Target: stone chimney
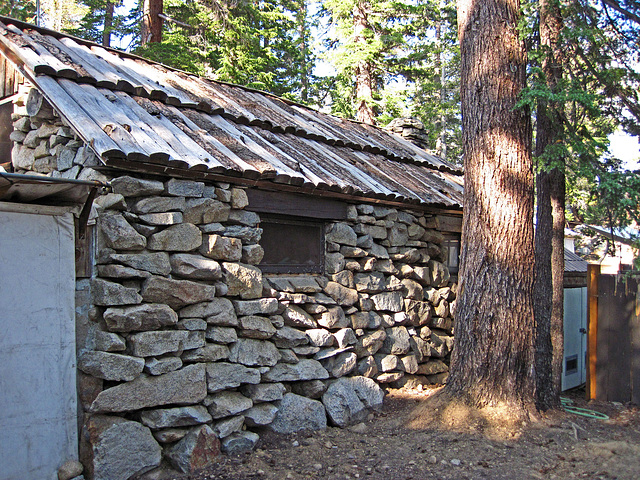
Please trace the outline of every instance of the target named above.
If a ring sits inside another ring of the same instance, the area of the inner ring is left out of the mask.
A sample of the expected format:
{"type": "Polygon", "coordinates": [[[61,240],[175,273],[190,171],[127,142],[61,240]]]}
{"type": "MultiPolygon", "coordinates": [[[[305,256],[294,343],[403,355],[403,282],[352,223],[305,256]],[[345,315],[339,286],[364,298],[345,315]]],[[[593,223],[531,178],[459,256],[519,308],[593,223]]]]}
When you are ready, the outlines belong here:
{"type": "Polygon", "coordinates": [[[389,132],[399,135],[421,148],[428,149],[428,135],[422,122],[416,118],[412,117],[400,117],[391,121],[385,128],[389,132]]]}

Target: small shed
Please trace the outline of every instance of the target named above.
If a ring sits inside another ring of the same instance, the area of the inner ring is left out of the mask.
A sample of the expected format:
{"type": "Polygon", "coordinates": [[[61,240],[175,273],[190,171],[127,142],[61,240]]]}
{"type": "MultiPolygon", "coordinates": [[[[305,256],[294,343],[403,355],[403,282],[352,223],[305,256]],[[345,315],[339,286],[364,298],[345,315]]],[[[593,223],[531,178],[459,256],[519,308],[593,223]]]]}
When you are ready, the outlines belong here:
{"type": "Polygon", "coordinates": [[[588,297],[587,284],[587,275],[588,263],[573,252],[565,248],[564,253],[565,264],[564,281],[564,353],[562,383],[562,390],[574,388],[586,383],[587,367],[587,301],[588,297]]]}
{"type": "Polygon", "coordinates": [[[3,333],[0,339],[0,421],[3,431],[0,447],[3,459],[2,478],[53,478],[62,458],[78,457],[76,368],[75,309],[76,232],[85,232],[94,192],[103,187],[96,182],[54,179],[46,177],[12,174],[0,171],[0,307],[0,328],[3,333]]]}

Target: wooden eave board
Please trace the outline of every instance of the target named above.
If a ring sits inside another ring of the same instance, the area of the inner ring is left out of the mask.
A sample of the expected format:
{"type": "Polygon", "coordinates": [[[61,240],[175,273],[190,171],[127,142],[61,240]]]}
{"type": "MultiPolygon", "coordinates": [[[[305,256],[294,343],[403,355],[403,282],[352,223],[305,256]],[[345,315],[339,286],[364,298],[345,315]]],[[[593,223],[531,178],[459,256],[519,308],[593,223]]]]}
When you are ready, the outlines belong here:
{"type": "Polygon", "coordinates": [[[0,176],[0,201],[17,202],[28,202],[55,203],[83,203],[86,199],[91,187],[83,185],[68,183],[52,183],[38,182],[36,177],[34,181],[13,179],[9,181],[0,176]]]}

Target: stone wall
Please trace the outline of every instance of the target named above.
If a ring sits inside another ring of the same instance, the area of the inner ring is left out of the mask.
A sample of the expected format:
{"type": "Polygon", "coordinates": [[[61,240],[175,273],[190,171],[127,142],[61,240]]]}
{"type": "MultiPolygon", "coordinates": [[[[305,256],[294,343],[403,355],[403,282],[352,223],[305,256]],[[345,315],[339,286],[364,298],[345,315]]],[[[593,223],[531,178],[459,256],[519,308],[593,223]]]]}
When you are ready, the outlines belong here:
{"type": "Polygon", "coordinates": [[[53,176],[110,181],[114,191],[95,200],[99,213],[93,278],[78,280],[78,390],[82,411],[82,459],[89,479],[126,479],[166,465],[184,472],[203,467],[222,451],[233,452],[252,449],[263,429],[289,433],[303,429],[323,429],[328,424],[344,426],[362,421],[370,409],[380,407],[384,395],[380,385],[396,387],[444,382],[453,338],[452,312],[455,307],[456,288],[442,262],[437,217],[368,204],[349,205],[347,220],[326,223],[326,273],[322,275],[263,275],[258,267],[263,255],[259,214],[245,210],[248,204],[246,189],[229,184],[98,172],[98,159],[53,112],[48,118],[31,118],[15,114],[13,162],[17,172],[34,171],[53,176]]]}

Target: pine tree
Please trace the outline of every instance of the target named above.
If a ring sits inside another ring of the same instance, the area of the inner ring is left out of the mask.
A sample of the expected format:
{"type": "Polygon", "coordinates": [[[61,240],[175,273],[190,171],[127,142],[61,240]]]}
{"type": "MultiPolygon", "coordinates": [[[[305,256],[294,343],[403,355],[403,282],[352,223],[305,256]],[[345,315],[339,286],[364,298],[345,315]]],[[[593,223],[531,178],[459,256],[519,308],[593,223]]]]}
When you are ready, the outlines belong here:
{"type": "Polygon", "coordinates": [[[58,31],[65,31],[72,28],[82,18],[86,12],[86,7],[76,2],[76,0],[40,0],[40,4],[43,20],[43,26],[58,31]]]}
{"type": "Polygon", "coordinates": [[[536,145],[535,152],[540,164],[536,182],[537,194],[536,229],[535,238],[536,252],[535,309],[536,337],[536,404],[539,409],[546,410],[560,406],[560,399],[564,337],[564,257],[565,193],[564,156],[563,151],[555,147],[563,138],[562,104],[554,100],[562,83],[564,58],[559,44],[563,25],[559,0],[539,0],[539,37],[543,55],[541,63],[541,71],[545,85],[553,97],[549,99],[539,99],[537,106],[536,145]]]}
{"type": "Polygon", "coordinates": [[[78,23],[72,28],[66,29],[67,33],[96,42],[108,47],[111,46],[112,36],[122,37],[127,33],[124,29],[125,23],[125,15],[115,14],[115,8],[122,5],[122,0],[80,0],[79,5],[86,7],[86,13],[78,23]]]}
{"type": "Polygon", "coordinates": [[[0,15],[7,16],[23,21],[28,22],[35,23],[36,7],[36,0],[7,0],[0,4],[0,15]]]}
{"type": "Polygon", "coordinates": [[[187,2],[183,0],[165,0],[162,42],[156,43],[139,44],[136,53],[188,71],[298,99],[310,100],[314,94],[313,57],[310,44],[310,24],[305,4],[303,0],[269,1],[257,3],[245,1],[235,2],[201,0],[187,2]]]}
{"type": "Polygon", "coordinates": [[[531,152],[531,119],[528,107],[517,108],[516,104],[525,86],[527,61],[524,43],[519,37],[520,6],[518,0],[458,0],[458,20],[462,54],[461,85],[465,171],[465,186],[461,270],[456,313],[456,340],[446,392],[476,407],[506,407],[514,418],[527,418],[534,405],[533,305],[534,263],[533,224],[533,182],[531,152]]]}
{"type": "Polygon", "coordinates": [[[457,45],[454,8],[452,0],[429,0],[393,2],[386,0],[329,0],[323,3],[324,12],[331,26],[325,46],[331,53],[328,57],[336,68],[335,87],[331,93],[333,113],[369,123],[385,124],[399,116],[416,116],[425,124],[431,148],[455,161],[460,157],[459,100],[459,51],[457,45]],[[451,146],[447,152],[445,145],[451,146]]]}
{"type": "Polygon", "coordinates": [[[638,176],[629,172],[621,172],[619,163],[608,154],[608,136],[623,122],[632,133],[640,120],[637,94],[638,74],[631,68],[637,51],[638,31],[633,19],[639,3],[631,1],[594,3],[588,0],[540,0],[536,20],[539,26],[539,49],[532,51],[532,97],[536,98],[537,114],[536,155],[539,164],[538,183],[538,212],[536,236],[536,402],[541,409],[548,409],[559,405],[563,356],[563,243],[565,219],[565,173],[571,216],[606,224],[624,224],[633,220],[632,211],[640,206],[639,195],[633,188],[640,184],[638,176]],[[624,119],[630,116],[635,122],[624,119]]]}

